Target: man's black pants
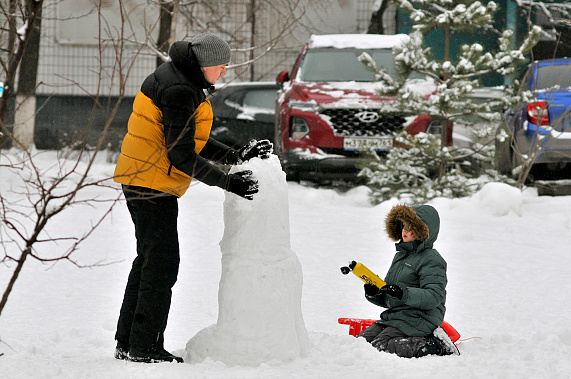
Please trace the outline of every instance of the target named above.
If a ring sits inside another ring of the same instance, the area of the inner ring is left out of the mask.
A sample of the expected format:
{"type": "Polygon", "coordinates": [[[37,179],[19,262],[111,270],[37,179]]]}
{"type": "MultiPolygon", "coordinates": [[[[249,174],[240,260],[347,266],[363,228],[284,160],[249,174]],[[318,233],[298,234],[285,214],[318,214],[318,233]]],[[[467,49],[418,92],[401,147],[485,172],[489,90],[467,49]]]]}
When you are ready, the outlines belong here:
{"type": "Polygon", "coordinates": [[[143,349],[163,348],[163,334],[166,327],[172,294],[171,290],[177,279],[180,260],[177,227],[178,206],[176,196],[166,194],[146,188],[130,186],[123,186],[123,190],[135,229],[137,244],[137,256],[133,262],[126,287],[117,327],[115,338],[124,347],[132,346],[143,349]]]}

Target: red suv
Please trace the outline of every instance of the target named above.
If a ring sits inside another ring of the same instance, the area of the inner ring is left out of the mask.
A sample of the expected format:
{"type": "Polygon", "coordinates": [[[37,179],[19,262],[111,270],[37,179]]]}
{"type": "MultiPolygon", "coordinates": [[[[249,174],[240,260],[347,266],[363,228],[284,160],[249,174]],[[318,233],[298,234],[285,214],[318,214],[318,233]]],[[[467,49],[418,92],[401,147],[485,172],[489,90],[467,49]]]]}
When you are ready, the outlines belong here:
{"type": "MultiPolygon", "coordinates": [[[[283,86],[278,92],[276,102],[276,149],[289,180],[345,180],[356,181],[358,172],[364,167],[363,152],[372,148],[380,152],[393,148],[395,135],[404,129],[413,135],[422,132],[440,134],[441,123],[426,116],[406,117],[378,113],[379,105],[392,99],[376,95],[375,73],[369,70],[358,58],[362,53],[368,53],[378,66],[386,68],[390,74],[394,74],[394,62],[392,48],[409,36],[403,35],[338,34],[334,35],[312,35],[300,54],[291,72],[283,71],[277,76],[277,82],[283,86]]],[[[427,91],[434,91],[433,86],[427,91]]]]}

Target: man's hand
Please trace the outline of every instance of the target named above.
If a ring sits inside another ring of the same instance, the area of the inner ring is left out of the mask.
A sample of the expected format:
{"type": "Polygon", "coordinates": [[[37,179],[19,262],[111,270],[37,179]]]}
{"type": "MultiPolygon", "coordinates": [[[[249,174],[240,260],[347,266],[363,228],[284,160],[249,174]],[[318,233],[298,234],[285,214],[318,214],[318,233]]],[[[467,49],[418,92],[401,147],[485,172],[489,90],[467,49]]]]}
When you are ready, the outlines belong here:
{"type": "Polygon", "coordinates": [[[268,159],[273,152],[273,144],[268,140],[263,140],[259,141],[252,139],[245,145],[239,149],[238,154],[239,159],[243,162],[247,161],[252,158],[257,157],[264,159],[268,159]]]}
{"type": "Polygon", "coordinates": [[[228,181],[225,188],[228,192],[231,192],[237,195],[249,200],[253,200],[253,195],[258,192],[258,182],[251,177],[253,171],[245,170],[228,175],[228,181]]]}

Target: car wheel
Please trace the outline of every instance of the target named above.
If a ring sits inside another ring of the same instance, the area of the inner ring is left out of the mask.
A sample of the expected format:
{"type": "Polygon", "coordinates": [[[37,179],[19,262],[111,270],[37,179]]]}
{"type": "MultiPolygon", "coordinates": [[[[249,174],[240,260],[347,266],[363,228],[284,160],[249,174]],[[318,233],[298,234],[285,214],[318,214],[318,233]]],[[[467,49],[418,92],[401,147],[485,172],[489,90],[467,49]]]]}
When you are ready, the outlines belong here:
{"type": "Polygon", "coordinates": [[[286,174],[286,180],[288,181],[300,183],[301,181],[300,174],[296,171],[293,169],[287,168],[287,166],[284,170],[284,171],[286,174]]]}

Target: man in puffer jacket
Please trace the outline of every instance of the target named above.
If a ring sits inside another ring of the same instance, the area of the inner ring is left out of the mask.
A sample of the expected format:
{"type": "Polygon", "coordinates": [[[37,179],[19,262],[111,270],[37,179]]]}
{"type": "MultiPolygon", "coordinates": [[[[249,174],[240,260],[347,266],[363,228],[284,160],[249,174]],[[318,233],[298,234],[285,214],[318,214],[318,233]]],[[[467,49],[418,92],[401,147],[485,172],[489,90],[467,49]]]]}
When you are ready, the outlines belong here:
{"type": "Polygon", "coordinates": [[[429,205],[413,206],[397,205],[389,213],[386,220],[386,230],[390,238],[396,242],[396,254],[385,278],[387,284],[380,289],[372,284],[365,284],[365,296],[367,300],[376,305],[387,308],[376,322],[359,334],[379,350],[409,358],[420,357],[430,354],[443,355],[459,354],[458,350],[442,328],[445,311],[447,277],[446,273],[447,265],[445,261],[433,246],[438,236],[440,224],[439,216],[435,208],[429,205]]]}
{"type": "Polygon", "coordinates": [[[134,100],[133,111],[128,123],[128,132],[123,141],[114,176],[116,182],[121,183],[134,226],[137,240],[137,253],[128,280],[117,326],[115,358],[141,362],[183,361],[163,348],[164,336],[171,299],[171,290],[177,279],[180,258],[177,225],[178,208],[177,199],[185,193],[193,178],[211,186],[216,186],[250,200],[258,190],[257,183],[248,171],[227,174],[212,163],[236,164],[254,157],[266,158],[270,156],[273,146],[269,141],[252,141],[238,151],[210,138],[210,131],[213,119],[212,107],[203,90],[213,86],[220,77],[224,75],[231,56],[230,48],[226,42],[211,33],[197,35],[191,42],[175,42],[168,53],[172,61],[163,64],[146,78],[134,100]]]}

